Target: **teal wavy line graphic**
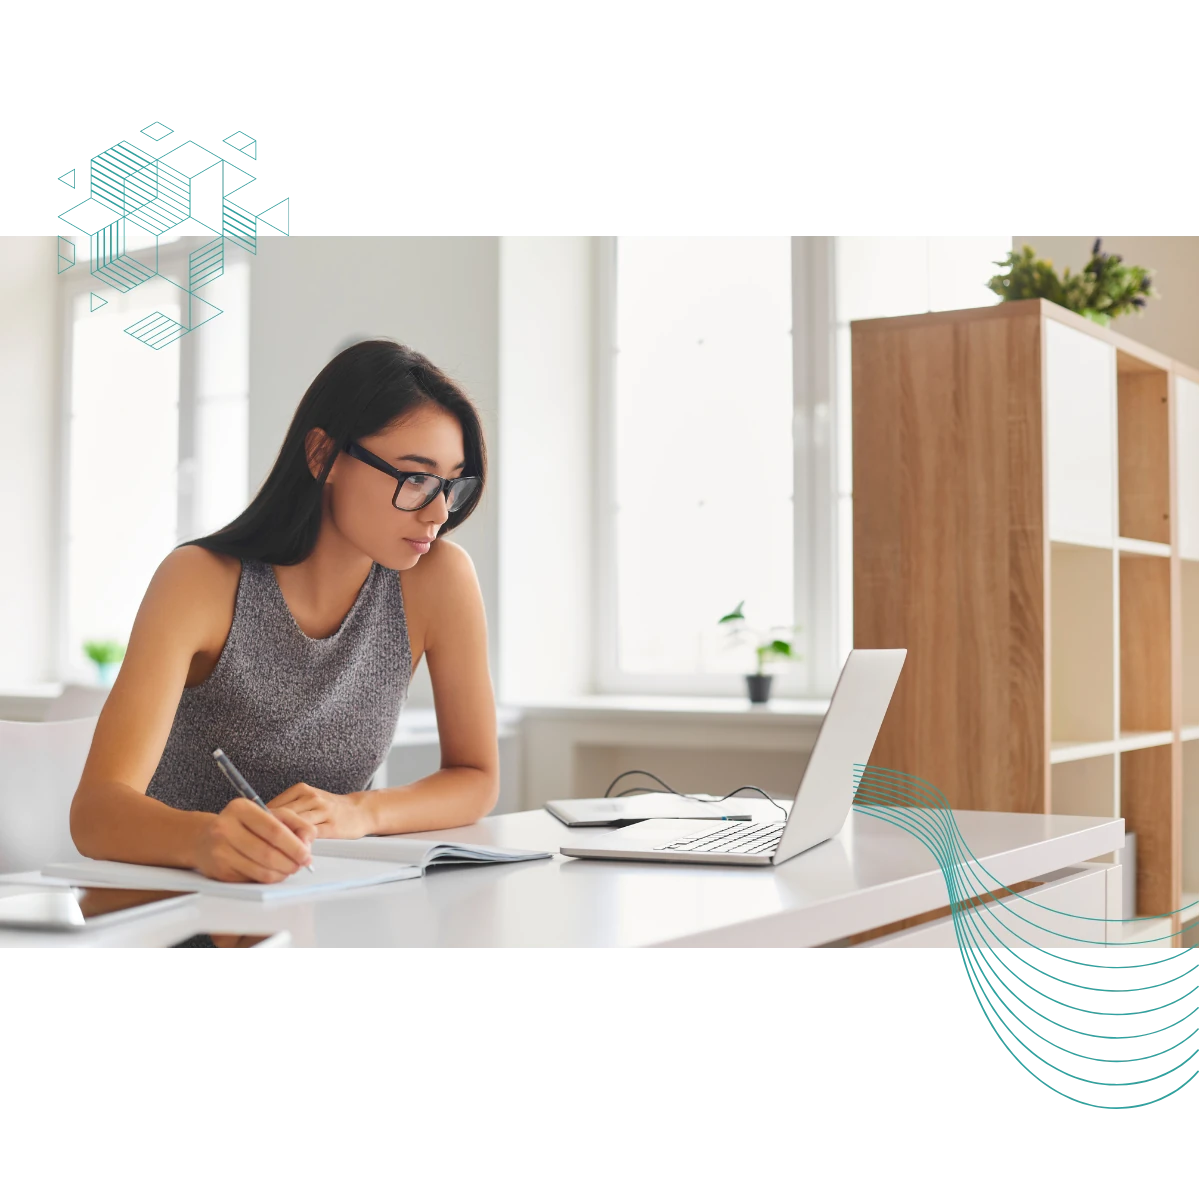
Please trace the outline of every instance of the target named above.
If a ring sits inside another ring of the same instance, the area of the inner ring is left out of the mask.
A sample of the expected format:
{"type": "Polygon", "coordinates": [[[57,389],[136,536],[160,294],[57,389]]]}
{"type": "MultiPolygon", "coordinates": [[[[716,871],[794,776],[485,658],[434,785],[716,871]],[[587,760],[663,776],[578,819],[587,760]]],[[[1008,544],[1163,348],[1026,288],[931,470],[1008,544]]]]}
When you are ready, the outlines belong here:
{"type": "MultiPolygon", "coordinates": [[[[1196,928],[1195,901],[1168,915],[1122,918],[1057,908],[1011,888],[990,872],[971,852],[944,794],[927,781],[890,768],[854,763],[855,810],[910,833],[932,853],[946,887],[959,954],[975,999],[996,1037],[1020,1066],[1051,1091],[1079,1104],[1101,1109],[1133,1109],[1166,1100],[1193,1081],[1198,1073],[1200,990],[1195,944],[1167,954],[1174,932],[1143,937],[1119,935],[1127,926],[1136,934],[1141,923],[1180,915],[1181,933],[1196,928]],[[1123,950],[1121,962],[1103,961],[1123,950]]],[[[1092,909],[1104,903],[1104,877],[1098,872],[1080,884],[1093,890],[1092,909]]]]}

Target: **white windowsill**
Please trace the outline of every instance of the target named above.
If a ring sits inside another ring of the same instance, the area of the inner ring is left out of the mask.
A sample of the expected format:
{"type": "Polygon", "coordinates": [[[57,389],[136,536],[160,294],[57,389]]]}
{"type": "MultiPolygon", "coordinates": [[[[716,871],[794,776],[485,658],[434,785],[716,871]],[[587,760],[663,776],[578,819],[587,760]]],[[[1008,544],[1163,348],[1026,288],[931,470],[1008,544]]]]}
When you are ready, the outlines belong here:
{"type": "MultiPolygon", "coordinates": [[[[752,705],[746,697],[665,696],[632,694],[592,694],[497,706],[498,732],[508,734],[525,717],[571,720],[630,717],[640,721],[669,720],[693,717],[713,717],[765,725],[818,725],[828,709],[828,698],[774,698],[763,704],[752,705]]],[[[62,683],[43,683],[0,689],[0,719],[40,720],[47,704],[61,693],[62,683]]],[[[406,707],[398,721],[395,744],[422,744],[437,737],[436,712],[431,706],[406,707]]]]}
{"type": "Polygon", "coordinates": [[[626,715],[646,720],[699,716],[715,716],[769,724],[819,724],[828,708],[829,698],[774,698],[762,704],[753,704],[745,697],[667,696],[630,694],[594,694],[519,704],[512,707],[527,717],[575,719],[591,716],[608,717],[626,715]]]}

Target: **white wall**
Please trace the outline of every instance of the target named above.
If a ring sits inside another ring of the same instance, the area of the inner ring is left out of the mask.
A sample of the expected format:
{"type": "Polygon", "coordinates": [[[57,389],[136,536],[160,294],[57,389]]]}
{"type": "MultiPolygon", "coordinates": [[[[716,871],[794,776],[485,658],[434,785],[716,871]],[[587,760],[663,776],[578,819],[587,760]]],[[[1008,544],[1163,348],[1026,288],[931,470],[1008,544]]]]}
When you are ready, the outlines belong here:
{"type": "MultiPolygon", "coordinates": [[[[1195,368],[1200,364],[1200,237],[1108,237],[1102,238],[1102,251],[1121,255],[1125,263],[1154,270],[1154,287],[1162,295],[1148,301],[1142,315],[1128,315],[1114,319],[1111,328],[1195,368]]],[[[1065,266],[1079,272],[1090,259],[1094,237],[1027,237],[1013,237],[1013,248],[1019,251],[1024,244],[1032,245],[1040,258],[1051,260],[1060,277],[1065,266]]]]}
{"type": "Polygon", "coordinates": [[[52,614],[56,531],[57,462],[56,451],[58,358],[56,340],[56,237],[5,237],[0,239],[0,414],[7,451],[0,474],[0,561],[3,565],[0,593],[0,627],[4,649],[0,656],[0,688],[53,679],[52,614]]]}
{"type": "MultiPolygon", "coordinates": [[[[432,237],[272,237],[260,241],[252,266],[250,346],[249,466],[251,495],[256,491],[271,466],[296,407],[312,379],[348,338],[389,335],[421,352],[464,387],[480,410],[491,461],[498,457],[499,293],[499,238],[432,237]]],[[[470,553],[480,581],[489,621],[489,656],[493,682],[498,687],[498,509],[494,468],[481,502],[469,520],[451,536],[470,553]]],[[[423,660],[410,687],[409,704],[432,706],[432,689],[423,660]]]]}
{"type": "Polygon", "coordinates": [[[500,340],[500,452],[496,460],[500,512],[499,579],[502,702],[513,704],[591,690],[592,549],[592,351],[592,245],[587,237],[515,237],[501,239],[500,340]]]}

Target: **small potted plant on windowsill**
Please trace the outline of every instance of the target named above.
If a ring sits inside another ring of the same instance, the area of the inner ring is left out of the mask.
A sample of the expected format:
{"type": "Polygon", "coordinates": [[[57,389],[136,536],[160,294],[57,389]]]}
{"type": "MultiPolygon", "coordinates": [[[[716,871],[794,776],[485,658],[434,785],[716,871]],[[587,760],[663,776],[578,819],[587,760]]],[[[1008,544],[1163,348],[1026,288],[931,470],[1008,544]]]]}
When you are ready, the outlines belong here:
{"type": "Polygon", "coordinates": [[[734,609],[719,619],[718,624],[726,625],[733,641],[742,641],[748,636],[754,641],[757,666],[756,672],[745,676],[751,703],[765,703],[769,698],[773,676],[763,671],[765,663],[782,660],[798,661],[800,655],[794,650],[792,642],[776,636],[777,633],[799,631],[800,626],[773,626],[768,632],[748,628],[742,609],[745,601],[741,601],[734,609]]]}
{"type": "Polygon", "coordinates": [[[123,644],[114,640],[89,640],[82,645],[86,656],[95,663],[100,684],[104,686],[110,685],[115,678],[126,649],[123,644]]]}

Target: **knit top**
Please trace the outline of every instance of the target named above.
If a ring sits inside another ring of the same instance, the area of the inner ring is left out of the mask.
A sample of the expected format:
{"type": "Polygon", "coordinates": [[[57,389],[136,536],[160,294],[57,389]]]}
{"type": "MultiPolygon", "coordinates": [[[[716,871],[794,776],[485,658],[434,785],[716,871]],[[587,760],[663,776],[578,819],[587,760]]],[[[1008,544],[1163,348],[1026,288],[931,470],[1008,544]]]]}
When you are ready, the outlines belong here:
{"type": "Polygon", "coordinates": [[[411,650],[398,572],[375,562],[341,626],[327,638],[310,638],[298,627],[269,562],[243,559],[230,631],[216,665],[206,680],[183,690],[161,758],[146,793],[178,809],[219,812],[238,794],[214,762],[211,751],[220,747],[265,802],[300,781],[339,795],[365,789],[388,753],[407,694],[412,672],[411,650]]]}

